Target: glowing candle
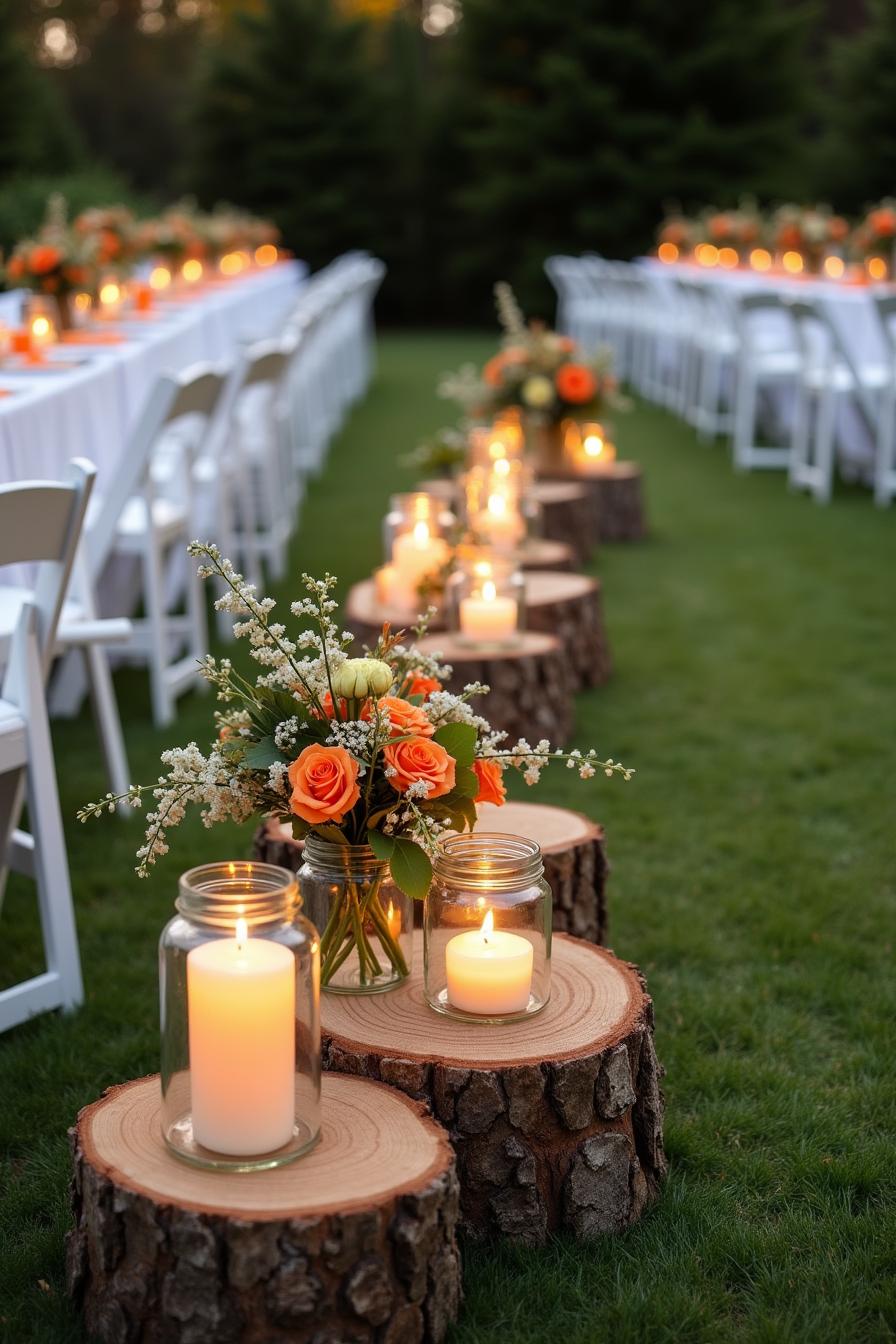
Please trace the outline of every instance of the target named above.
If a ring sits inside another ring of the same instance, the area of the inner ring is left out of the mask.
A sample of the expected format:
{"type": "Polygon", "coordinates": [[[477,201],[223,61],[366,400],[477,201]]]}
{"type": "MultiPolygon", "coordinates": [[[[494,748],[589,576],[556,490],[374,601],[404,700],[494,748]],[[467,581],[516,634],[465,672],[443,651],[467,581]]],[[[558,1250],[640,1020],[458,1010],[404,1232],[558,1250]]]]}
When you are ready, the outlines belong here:
{"type": "Polygon", "coordinates": [[[401,935],[402,929],[401,910],[394,908],[394,902],[390,899],[386,913],[386,923],[390,934],[393,940],[397,941],[401,935]]]}
{"type": "Polygon", "coordinates": [[[751,251],[749,259],[751,268],[760,272],[765,272],[771,269],[772,263],[772,257],[770,252],[763,248],[756,248],[751,251]]]}
{"type": "Polygon", "coordinates": [[[278,259],[278,249],[273,244],[263,244],[256,249],[254,256],[256,264],[260,267],[266,267],[275,264],[278,259]]]}
{"type": "Polygon", "coordinates": [[[825,258],[824,265],[825,274],[832,279],[839,279],[843,277],[845,270],[845,264],[842,258],[836,255],[832,255],[825,258]]]}
{"type": "Polygon", "coordinates": [[[192,258],[184,261],[181,272],[183,278],[187,283],[192,285],[197,283],[202,279],[203,273],[203,265],[198,259],[192,258]]]}
{"type": "Polygon", "coordinates": [[[658,248],[658,256],[661,261],[666,264],[672,264],[678,260],[679,256],[679,250],[678,246],[670,242],[662,242],[658,248]]]}
{"type": "Polygon", "coordinates": [[[150,273],[149,278],[149,284],[152,289],[158,292],[165,290],[170,286],[172,279],[171,272],[168,267],[159,265],[154,267],[150,273]]]}
{"type": "Polygon", "coordinates": [[[436,573],[447,563],[449,552],[447,544],[442,538],[432,535],[428,523],[422,520],[415,523],[412,531],[396,536],[392,548],[392,567],[394,574],[389,576],[396,599],[411,604],[416,601],[417,591],[425,578],[436,573]]]}
{"type": "Polygon", "coordinates": [[[523,1012],[529,1003],[533,971],[533,946],[525,937],[504,931],[495,931],[493,915],[489,909],[480,929],[461,933],[451,938],[445,948],[448,1001],[453,1008],[485,1017],[500,1016],[523,1012]]]}
{"type": "Polygon", "coordinates": [[[123,296],[121,287],[114,279],[103,283],[100,287],[98,296],[100,316],[108,318],[117,316],[120,310],[123,296]]]}
{"type": "Polygon", "coordinates": [[[29,324],[33,347],[40,351],[52,344],[56,337],[56,330],[52,319],[43,313],[39,313],[32,317],[29,324]]]}
{"type": "Polygon", "coordinates": [[[492,491],[488,496],[486,507],[479,516],[479,525],[486,538],[494,544],[508,544],[513,545],[520,541],[525,528],[523,521],[508,492],[499,488],[492,491]]]}
{"type": "Polygon", "coordinates": [[[789,250],[784,252],[782,259],[782,264],[785,271],[793,275],[800,274],[803,270],[804,265],[802,256],[797,252],[793,250],[789,250]]]}
{"type": "Polygon", "coordinates": [[[462,635],[471,640],[490,643],[506,641],[516,635],[518,619],[518,603],[513,597],[498,597],[495,583],[487,579],[481,586],[480,594],[462,598],[459,604],[459,622],[462,635]]]}
{"type": "Polygon", "coordinates": [[[216,939],[192,949],[187,956],[187,983],[193,1132],[197,1142],[210,1150],[235,1156],[255,1156],[281,1148],[292,1137],[295,1114],[295,961],[291,949],[263,938],[248,938],[245,919],[236,923],[236,937],[216,939]]]}

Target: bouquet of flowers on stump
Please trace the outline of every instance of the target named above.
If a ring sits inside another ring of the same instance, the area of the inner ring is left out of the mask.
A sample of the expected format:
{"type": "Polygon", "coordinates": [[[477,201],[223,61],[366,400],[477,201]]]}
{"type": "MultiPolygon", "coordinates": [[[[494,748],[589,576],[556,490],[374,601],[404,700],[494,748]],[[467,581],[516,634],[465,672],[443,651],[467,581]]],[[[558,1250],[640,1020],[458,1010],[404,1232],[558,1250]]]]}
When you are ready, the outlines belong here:
{"type": "MultiPolygon", "coordinates": [[[[287,820],[308,848],[325,846],[350,876],[349,858],[362,849],[374,878],[343,881],[325,920],[320,915],[322,984],[328,985],[349,956],[355,957],[361,987],[382,976],[381,953],[391,962],[390,981],[408,974],[401,941],[379,896],[384,881],[416,900],[425,897],[432,876],[431,860],[443,834],[474,828],[477,801],[504,802],[504,769],[516,768],[531,786],[551,761],[563,761],[585,780],[601,772],[629,779],[633,772],[612,759],[598,759],[595,752],[555,752],[547,741],[509,745],[469,703],[489,688],[474,682],[457,695],[442,689],[450,670],[385,626],[376,647],[361,659],[346,656],[353,637],[335,624],[334,577],[302,578],[305,593],[290,609],[302,627],[291,637],[282,623],[273,619],[274,600],[260,597],[213,545],[193,542],[189,554],[201,559],[200,575],[222,581],[226,589],[215,605],[235,615],[234,634],[247,640],[252,658],[264,669],[252,683],[227,660],[208,656],[201,671],[218,692],[217,739],[206,753],[194,743],[162,753],[167,773],[154,785],[134,786],[120,798],[111,793],[77,813],[82,822],[125,800],[136,808],[147,791],[155,800],[143,846],[137,851],[139,876],[167,851],[167,831],[181,821],[189,804],[199,805],[205,825],[262,816],[287,820]]],[[[413,633],[419,638],[425,628],[425,618],[413,633]]]]}

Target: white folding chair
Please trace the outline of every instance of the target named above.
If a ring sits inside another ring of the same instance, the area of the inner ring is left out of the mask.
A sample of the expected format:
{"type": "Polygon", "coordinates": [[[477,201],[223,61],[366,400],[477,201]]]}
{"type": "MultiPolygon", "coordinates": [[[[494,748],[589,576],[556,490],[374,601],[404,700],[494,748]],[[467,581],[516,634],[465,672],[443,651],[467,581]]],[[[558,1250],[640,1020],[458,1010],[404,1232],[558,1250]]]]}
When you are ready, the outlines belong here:
{"type": "Polygon", "coordinates": [[[73,1008],[84,999],[68,865],[45,696],[47,674],[54,655],[59,621],[96,471],[90,463],[78,459],[72,463],[69,482],[30,482],[0,487],[0,564],[37,564],[39,568],[32,598],[24,603],[12,641],[0,699],[0,886],[10,868],[32,877],[36,882],[47,970],[43,973],[0,991],[0,1032],[15,1026],[34,1014],[58,1007],[73,1008]],[[31,833],[17,829],[26,798],[31,833]]]}
{"type": "Polygon", "coordinates": [[[740,296],[736,310],[736,324],[739,337],[739,353],[737,359],[732,452],[735,469],[741,471],[760,469],[786,469],[790,464],[791,444],[779,442],[786,435],[779,422],[782,418],[780,411],[782,397],[795,388],[802,366],[802,359],[788,311],[776,293],[759,291],[740,296]],[[759,442],[761,429],[779,441],[768,444],[759,442]]]}
{"type": "MultiPolygon", "coordinates": [[[[215,417],[225,380],[220,372],[200,365],[177,375],[163,375],[155,384],[107,492],[92,507],[86,530],[87,552],[91,579],[95,584],[111,559],[137,562],[145,618],[133,621],[133,640],[121,650],[124,657],[145,663],[149,670],[154,722],[161,727],[173,721],[177,698],[191,688],[208,689],[197,668],[208,648],[205,596],[194,565],[185,563],[184,551],[198,527],[194,483],[194,465],[203,452],[206,438],[219,430],[215,417]],[[173,610],[183,596],[184,612],[173,610]]],[[[220,537],[225,517],[214,517],[217,497],[214,480],[202,502],[220,537]]]]}
{"type": "Polygon", "coordinates": [[[888,356],[890,376],[884,385],[880,401],[878,429],[874,471],[874,500],[879,507],[888,507],[896,493],[896,330],[896,295],[875,293],[873,300],[879,318],[886,352],[888,356]]]}
{"type": "Polygon", "coordinates": [[[820,304],[799,300],[786,304],[794,322],[802,360],[797,386],[797,397],[792,435],[789,479],[792,487],[810,490],[817,502],[828,503],[832,492],[835,460],[836,415],[841,401],[849,397],[857,408],[871,436],[875,434],[878,422],[878,410],[875,394],[885,386],[886,370],[879,368],[858,369],[835,325],[820,304]]]}

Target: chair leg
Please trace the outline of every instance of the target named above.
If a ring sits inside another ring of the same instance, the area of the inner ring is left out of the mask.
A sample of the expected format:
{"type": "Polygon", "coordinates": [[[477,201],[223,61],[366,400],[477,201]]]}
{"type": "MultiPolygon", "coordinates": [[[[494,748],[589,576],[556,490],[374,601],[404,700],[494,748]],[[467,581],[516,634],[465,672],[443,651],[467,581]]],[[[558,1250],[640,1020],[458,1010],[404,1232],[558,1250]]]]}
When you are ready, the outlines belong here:
{"type": "Polygon", "coordinates": [[[891,503],[896,487],[896,387],[888,388],[881,401],[877,449],[875,459],[874,500],[877,507],[887,507],[891,503]]]}
{"type": "Polygon", "coordinates": [[[835,394],[826,389],[821,396],[816,431],[816,451],[814,496],[819,503],[826,503],[830,501],[833,483],[835,448],[835,427],[836,411],[838,402],[835,394]]]}
{"type": "Polygon", "coordinates": [[[168,683],[167,670],[171,654],[168,645],[167,614],[162,563],[156,536],[150,518],[148,522],[143,553],[143,587],[147,619],[148,659],[154,724],[160,728],[168,725],[174,720],[174,702],[168,683]]]}
{"type": "MultiPolygon", "coordinates": [[[[107,654],[98,646],[91,644],[84,647],[83,653],[95,718],[99,732],[101,748],[111,791],[117,795],[125,793],[130,785],[129,769],[118,707],[107,654]]],[[[123,802],[118,809],[124,815],[130,815],[131,809],[123,802]]]]}

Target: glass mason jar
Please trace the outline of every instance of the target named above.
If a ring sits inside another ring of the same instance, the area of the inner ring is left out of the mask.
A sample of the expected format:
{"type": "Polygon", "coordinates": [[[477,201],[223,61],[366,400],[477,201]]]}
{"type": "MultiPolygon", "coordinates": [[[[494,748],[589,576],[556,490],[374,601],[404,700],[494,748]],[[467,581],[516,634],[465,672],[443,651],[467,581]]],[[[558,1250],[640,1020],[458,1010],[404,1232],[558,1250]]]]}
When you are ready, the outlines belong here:
{"type": "Polygon", "coordinates": [[[161,1074],[163,1135],[168,1148],[196,1166],[236,1171],[278,1167],[302,1155],[318,1141],[320,1125],[319,935],[300,911],[301,903],[294,874],[265,863],[211,863],[190,870],[180,878],[175,917],[164,927],[160,942],[161,1074]]]}
{"type": "Polygon", "coordinates": [[[458,633],[460,641],[474,647],[501,648],[516,644],[525,625],[525,577],[513,557],[503,556],[483,547],[465,547],[458,551],[457,565],[448,582],[448,612],[451,628],[458,633]]]}
{"type": "Polygon", "coordinates": [[[479,832],[446,837],[435,860],[433,879],[424,904],[424,988],[427,1001],[436,1011],[462,1020],[498,1024],[522,1020],[542,1010],[549,1000],[552,927],[552,894],[545,877],[539,844],[524,837],[479,832]]]}
{"type": "Polygon", "coordinates": [[[456,519],[447,500],[435,494],[423,490],[414,492],[394,494],[390,497],[390,507],[383,520],[383,546],[384,560],[388,564],[394,561],[394,543],[399,536],[413,533],[418,524],[425,524],[428,537],[447,540],[455,527],[456,519]]]}
{"type": "Polygon", "coordinates": [[[612,471],[616,460],[616,449],[608,427],[598,422],[579,422],[569,419],[563,422],[564,434],[564,450],[568,466],[572,471],[582,474],[599,474],[612,471]]]}
{"type": "Polygon", "coordinates": [[[388,862],[377,859],[368,845],[348,846],[328,842],[311,833],[305,840],[304,863],[297,876],[305,908],[321,931],[321,987],[325,992],[357,995],[381,992],[394,988],[410,974],[413,949],[413,901],[392,882],[388,862]]]}
{"type": "Polygon", "coordinates": [[[491,424],[474,426],[468,433],[468,463],[471,468],[481,467],[492,470],[498,461],[516,461],[522,458],[525,444],[521,427],[518,418],[514,420],[497,419],[491,424]]]}
{"type": "Polygon", "coordinates": [[[507,552],[517,551],[524,543],[529,529],[529,519],[526,508],[526,502],[531,490],[531,474],[528,464],[521,460],[501,459],[490,467],[473,467],[463,478],[465,525],[478,543],[507,552]]]}

